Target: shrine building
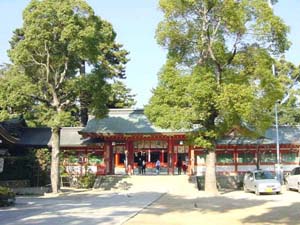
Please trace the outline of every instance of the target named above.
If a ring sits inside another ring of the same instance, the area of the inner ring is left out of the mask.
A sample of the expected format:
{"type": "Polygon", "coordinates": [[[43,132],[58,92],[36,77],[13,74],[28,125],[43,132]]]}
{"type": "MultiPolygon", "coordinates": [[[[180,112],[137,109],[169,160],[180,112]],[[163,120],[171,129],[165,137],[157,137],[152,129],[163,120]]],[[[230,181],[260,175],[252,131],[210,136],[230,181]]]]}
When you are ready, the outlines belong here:
{"type": "MultiPolygon", "coordinates": [[[[161,165],[161,174],[177,174],[176,161],[181,160],[187,167],[187,174],[192,175],[203,175],[205,171],[205,162],[206,150],[200,147],[188,145],[187,134],[193,131],[163,129],[153,126],[146,117],[143,110],[133,109],[111,109],[107,117],[102,119],[90,119],[86,127],[62,127],[61,132],[60,147],[64,158],[62,162],[68,173],[81,174],[87,170],[98,175],[115,174],[138,173],[138,162],[143,159],[146,163],[146,173],[155,173],[155,162],[160,159],[161,165]]],[[[264,137],[257,139],[243,137],[234,129],[221,139],[217,141],[216,156],[216,170],[218,174],[238,174],[258,168],[274,171],[276,162],[276,129],[272,127],[266,131],[264,137]]],[[[2,152],[23,148],[51,148],[51,128],[28,128],[24,122],[16,121],[11,123],[0,122],[0,158],[2,152]]],[[[280,162],[283,170],[287,172],[300,164],[300,126],[279,126],[279,135],[280,162]]]]}

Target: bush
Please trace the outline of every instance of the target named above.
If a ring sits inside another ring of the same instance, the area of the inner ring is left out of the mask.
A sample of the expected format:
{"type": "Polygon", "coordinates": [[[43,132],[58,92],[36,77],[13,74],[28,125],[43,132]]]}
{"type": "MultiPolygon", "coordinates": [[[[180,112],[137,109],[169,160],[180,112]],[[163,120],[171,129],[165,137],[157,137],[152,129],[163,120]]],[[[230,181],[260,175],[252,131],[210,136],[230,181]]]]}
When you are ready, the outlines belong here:
{"type": "Polygon", "coordinates": [[[10,156],[4,156],[4,169],[2,173],[0,173],[0,181],[19,180],[30,180],[30,186],[42,186],[46,185],[50,183],[50,155],[49,150],[45,149],[39,149],[37,150],[33,150],[23,151],[24,155],[10,156]]]}
{"type": "Polygon", "coordinates": [[[79,177],[79,188],[92,188],[94,184],[95,180],[95,175],[91,173],[88,173],[83,176],[79,177]]]}
{"type": "Polygon", "coordinates": [[[15,193],[8,188],[6,187],[1,187],[0,185],[0,207],[4,206],[8,206],[14,204],[15,200],[15,193]]]}

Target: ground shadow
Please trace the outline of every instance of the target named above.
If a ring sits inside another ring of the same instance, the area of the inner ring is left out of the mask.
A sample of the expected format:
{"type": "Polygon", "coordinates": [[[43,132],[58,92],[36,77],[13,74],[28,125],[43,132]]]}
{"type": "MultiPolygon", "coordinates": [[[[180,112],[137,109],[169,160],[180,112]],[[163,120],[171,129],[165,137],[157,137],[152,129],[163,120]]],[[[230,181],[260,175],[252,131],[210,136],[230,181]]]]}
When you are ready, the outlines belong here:
{"type": "MultiPolygon", "coordinates": [[[[17,203],[15,207],[5,208],[0,209],[1,224],[15,225],[24,224],[85,224],[122,224],[130,221],[136,215],[138,216],[153,215],[157,218],[160,216],[174,213],[187,214],[193,212],[199,213],[198,216],[200,220],[202,215],[209,213],[220,215],[224,213],[230,213],[234,210],[244,210],[249,211],[249,216],[239,220],[240,224],[284,224],[289,225],[296,224],[295,218],[298,218],[298,214],[300,207],[300,203],[291,203],[284,206],[276,207],[276,201],[268,196],[256,196],[251,193],[246,193],[240,192],[240,194],[245,194],[246,198],[238,197],[232,198],[230,191],[223,195],[211,197],[206,196],[204,192],[199,192],[199,194],[185,196],[153,191],[133,192],[128,191],[110,192],[93,191],[71,192],[65,193],[60,196],[48,198],[38,197],[22,197],[17,199],[17,203]],[[266,205],[264,212],[258,216],[251,215],[251,210],[262,205],[266,205]]],[[[204,220],[201,224],[205,224],[204,220]]]]}
{"type": "Polygon", "coordinates": [[[266,212],[258,216],[254,216],[254,215],[248,217],[241,221],[244,223],[251,224],[251,223],[256,224],[260,223],[261,224],[270,224],[291,225],[300,224],[299,217],[300,206],[300,202],[298,203],[291,203],[293,204],[287,206],[273,207],[268,208],[268,212],[266,212]]]}

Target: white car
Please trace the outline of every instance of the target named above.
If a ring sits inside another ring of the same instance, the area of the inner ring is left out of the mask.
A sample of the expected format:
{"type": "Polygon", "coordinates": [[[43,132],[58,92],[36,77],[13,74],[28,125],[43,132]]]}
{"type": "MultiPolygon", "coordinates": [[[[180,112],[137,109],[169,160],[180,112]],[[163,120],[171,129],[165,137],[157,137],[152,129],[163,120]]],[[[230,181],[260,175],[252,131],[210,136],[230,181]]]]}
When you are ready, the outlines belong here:
{"type": "Polygon", "coordinates": [[[299,193],[300,191],[300,167],[295,167],[291,172],[286,178],[286,188],[287,190],[294,189],[298,191],[299,193]]]}
{"type": "Polygon", "coordinates": [[[247,172],[244,177],[244,182],[243,186],[245,192],[251,191],[255,192],[256,195],[260,195],[262,193],[273,193],[280,194],[281,192],[281,185],[279,181],[274,177],[271,172],[267,171],[259,170],[254,170],[256,171],[247,172]]]}

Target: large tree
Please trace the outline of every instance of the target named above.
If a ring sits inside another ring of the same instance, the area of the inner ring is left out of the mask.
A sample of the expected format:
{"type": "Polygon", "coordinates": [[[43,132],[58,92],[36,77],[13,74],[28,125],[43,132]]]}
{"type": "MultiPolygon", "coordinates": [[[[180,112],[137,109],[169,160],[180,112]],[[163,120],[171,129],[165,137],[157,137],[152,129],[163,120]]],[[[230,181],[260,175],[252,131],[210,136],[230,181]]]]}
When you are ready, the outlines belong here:
{"type": "Polygon", "coordinates": [[[115,41],[116,34],[113,30],[111,24],[95,15],[91,7],[83,0],[32,0],[23,13],[23,27],[16,30],[12,39],[9,55],[14,65],[22,67],[27,80],[36,86],[36,92],[31,96],[32,102],[38,105],[36,113],[43,119],[44,124],[52,128],[52,147],[51,180],[53,192],[57,192],[59,188],[59,135],[60,127],[68,124],[72,118],[72,110],[77,106],[84,96],[88,96],[85,102],[93,114],[99,117],[105,115],[107,110],[106,105],[108,97],[107,80],[116,77],[124,77],[124,65],[127,61],[126,57],[127,53],[115,41]],[[91,73],[86,77],[85,70],[86,65],[90,65],[91,73]]]}
{"type": "Polygon", "coordinates": [[[23,71],[13,67],[8,64],[1,66],[0,71],[0,121],[6,120],[17,117],[22,114],[26,118],[30,118],[32,115],[32,111],[34,106],[30,96],[35,93],[36,87],[29,82],[27,77],[24,75],[23,71]],[[25,92],[28,95],[24,95],[25,92]]]}
{"type": "Polygon", "coordinates": [[[286,125],[300,125],[300,107],[299,103],[300,91],[300,68],[292,63],[285,60],[282,56],[275,64],[274,70],[275,74],[283,85],[285,86],[285,90],[284,97],[278,103],[278,112],[279,124],[286,125]]]}
{"type": "Polygon", "coordinates": [[[193,129],[197,124],[198,132],[191,135],[191,140],[194,144],[202,147],[207,150],[206,167],[205,192],[217,193],[215,166],[216,157],[215,153],[216,141],[232,128],[237,127],[247,135],[263,134],[264,130],[272,123],[273,119],[270,113],[274,106],[275,102],[283,97],[283,87],[277,79],[273,76],[271,68],[274,61],[272,56],[283,53],[290,46],[286,36],[288,28],[278,16],[274,15],[266,0],[176,0],[172,1],[160,0],[159,5],[164,14],[164,19],[158,26],[156,36],[159,44],[168,50],[167,62],[160,72],[158,86],[154,89],[152,98],[144,111],[150,120],[161,127],[178,129],[183,127],[193,129]]]}
{"type": "Polygon", "coordinates": [[[130,88],[127,88],[125,84],[118,80],[115,80],[110,86],[110,90],[111,90],[108,98],[108,102],[107,104],[108,108],[130,108],[136,104],[136,101],[134,100],[135,94],[132,94],[130,88]]]}

